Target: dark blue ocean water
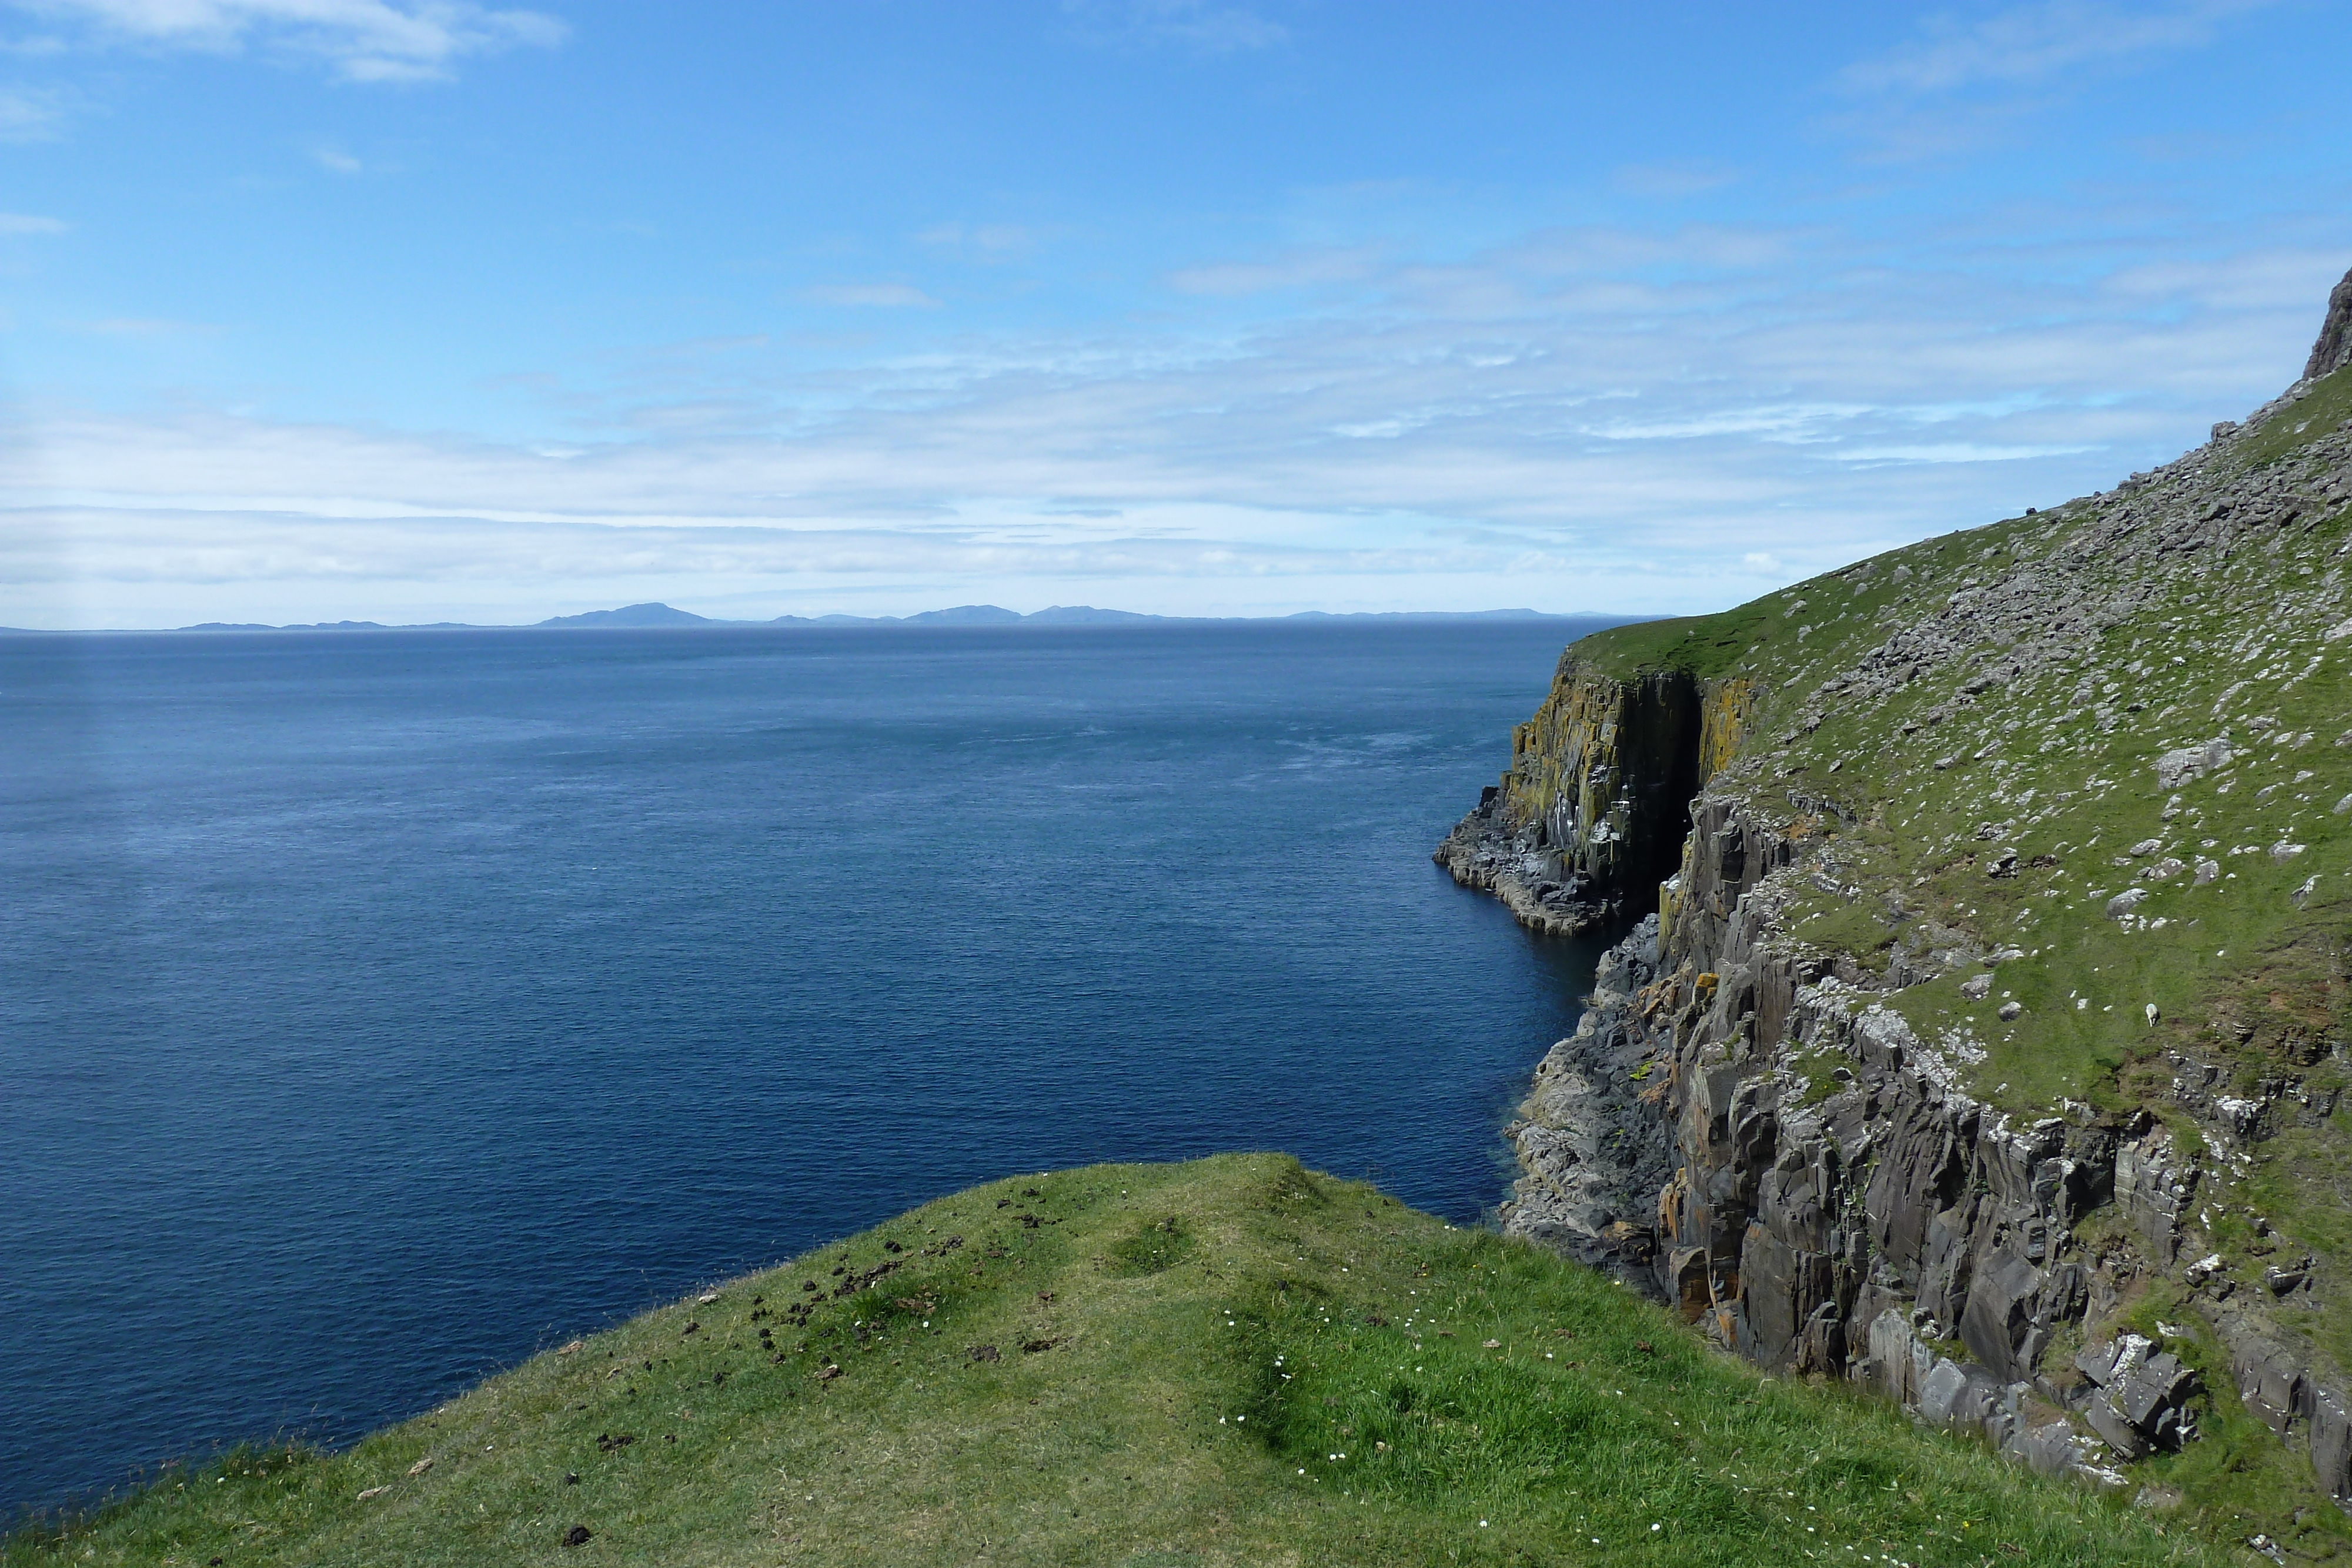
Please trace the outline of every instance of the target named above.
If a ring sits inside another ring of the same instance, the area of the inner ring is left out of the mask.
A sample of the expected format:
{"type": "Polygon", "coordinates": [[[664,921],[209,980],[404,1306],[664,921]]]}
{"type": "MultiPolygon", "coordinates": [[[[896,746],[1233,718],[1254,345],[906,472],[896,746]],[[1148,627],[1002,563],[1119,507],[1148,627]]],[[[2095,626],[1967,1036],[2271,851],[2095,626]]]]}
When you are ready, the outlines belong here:
{"type": "Polygon", "coordinates": [[[1538,702],[1566,632],[1527,624],[788,632],[733,631],[0,637],[0,1511],[49,1504],[217,1442],[299,1431],[331,1442],[415,1411],[541,1347],[981,1179],[1086,1162],[1275,1146],[1466,1222],[1503,1196],[1501,1124],[1543,1046],[1571,1028],[1594,951],[1532,937],[1429,862],[1429,848],[1508,761],[1508,727],[1538,702]]]}

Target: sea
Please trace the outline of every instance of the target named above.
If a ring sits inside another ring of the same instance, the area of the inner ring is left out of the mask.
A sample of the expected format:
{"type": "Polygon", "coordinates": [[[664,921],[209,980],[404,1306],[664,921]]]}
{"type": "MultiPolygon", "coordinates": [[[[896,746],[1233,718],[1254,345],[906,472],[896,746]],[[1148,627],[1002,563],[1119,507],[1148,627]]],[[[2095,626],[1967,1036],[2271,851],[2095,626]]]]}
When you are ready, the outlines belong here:
{"type": "Polygon", "coordinates": [[[1433,845],[1509,763],[1509,728],[1539,703],[1563,643],[1591,627],[1559,622],[1034,627],[0,635],[0,1519],[102,1498],[173,1460],[246,1440],[347,1441],[559,1343],[984,1179],[1086,1164],[1277,1148],[1465,1225],[1489,1218],[1511,1176],[1500,1131],[1548,1043],[1572,1030],[1598,947],[1533,936],[1430,862],[1433,845]]]}

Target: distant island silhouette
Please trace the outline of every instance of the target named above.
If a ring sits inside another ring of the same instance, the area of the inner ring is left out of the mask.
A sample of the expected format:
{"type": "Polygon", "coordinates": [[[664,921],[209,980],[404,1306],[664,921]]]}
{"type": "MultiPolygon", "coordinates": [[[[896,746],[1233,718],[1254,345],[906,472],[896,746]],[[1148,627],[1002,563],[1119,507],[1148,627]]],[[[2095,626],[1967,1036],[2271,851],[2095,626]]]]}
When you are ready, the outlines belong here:
{"type": "Polygon", "coordinates": [[[1552,613],[1523,608],[1465,612],[1302,612],[1285,616],[1168,616],[1087,606],[1054,606],[1026,614],[993,605],[965,605],[899,616],[863,616],[837,613],[811,617],[785,614],[764,620],[704,617],[656,601],[552,617],[527,625],[481,625],[459,622],[391,624],[365,620],[282,624],[211,622],[173,629],[184,632],[654,629],[701,627],[759,627],[1090,626],[1227,622],[1239,621],[1381,622],[1428,622],[1623,621],[1623,617],[1597,617],[1591,613],[1552,613]]]}

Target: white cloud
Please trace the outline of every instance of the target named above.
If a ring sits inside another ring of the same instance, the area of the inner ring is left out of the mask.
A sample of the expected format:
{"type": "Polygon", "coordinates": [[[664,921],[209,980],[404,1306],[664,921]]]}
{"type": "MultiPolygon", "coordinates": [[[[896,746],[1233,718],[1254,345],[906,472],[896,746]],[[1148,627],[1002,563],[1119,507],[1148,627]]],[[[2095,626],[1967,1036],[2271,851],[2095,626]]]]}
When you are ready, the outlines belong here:
{"type": "Polygon", "coordinates": [[[552,47],[569,33],[564,23],[541,12],[516,9],[490,9],[466,0],[9,0],[17,9],[81,26],[97,38],[157,47],[234,53],[250,44],[284,55],[324,60],[349,79],[365,81],[413,81],[447,78],[458,59],[520,46],[552,47]]]}
{"type": "Polygon", "coordinates": [[[310,155],[313,162],[330,172],[347,176],[360,174],[364,169],[359,159],[331,145],[320,145],[311,149],[310,155]]]}
{"type": "MultiPolygon", "coordinates": [[[[1981,246],[1952,234],[1940,266],[1892,241],[1817,228],[1585,230],[1529,235],[1434,267],[1351,253],[1347,302],[1246,332],[1150,319],[1072,338],[971,337],[952,321],[898,357],[814,369],[789,337],[677,343],[601,362],[593,382],[541,374],[514,386],[545,400],[544,427],[510,444],[175,408],[136,416],[20,401],[0,440],[0,530],[39,534],[0,575],[0,621],[28,619],[33,555],[65,562],[41,581],[187,583],[183,621],[212,618],[219,593],[310,582],[512,585],[680,600],[700,591],[904,592],[925,581],[940,602],[990,597],[1206,609],[1244,591],[1345,603],[1373,591],[1432,604],[1705,609],[1907,539],[2057,503],[2193,445],[2214,419],[2239,416],[2294,379],[2344,256],[2143,212],[2180,261],[2150,266],[2116,212],[2002,213],[1984,217],[1981,246]]],[[[846,285],[829,303],[905,303],[904,285],[846,285]]],[[[1276,265],[1204,257],[1196,275],[1276,265]]]]}
{"type": "Polygon", "coordinates": [[[1824,127],[1854,139],[1867,162],[1887,163],[1945,160],[1996,147],[2031,142],[2046,114],[2091,82],[2211,43],[2231,20],[2275,4],[2277,0],[2162,0],[2144,5],[2115,4],[2108,0],[2032,0],[1969,20],[1945,12],[1927,18],[1911,39],[1882,54],[1850,64],[1836,78],[1851,108],[1824,119],[1824,127]]]}
{"type": "Polygon", "coordinates": [[[1299,252],[1262,262],[1226,262],[1181,269],[1171,275],[1170,284],[1180,292],[1197,295],[1240,296],[1325,284],[1360,281],[1371,274],[1377,258],[1375,252],[1362,249],[1326,249],[1299,252]]]}
{"type": "Polygon", "coordinates": [[[66,115],[56,94],[17,87],[0,88],[0,142],[17,143],[47,141],[57,135],[66,115]]]}
{"type": "Polygon", "coordinates": [[[63,221],[53,217],[9,213],[0,213],[0,235],[48,235],[65,233],[71,226],[63,221]]]}
{"type": "Polygon", "coordinates": [[[915,236],[920,243],[985,261],[1001,261],[1034,250],[1041,237],[1033,228],[1007,223],[969,224],[951,222],[932,226],[915,236]]]}
{"type": "Polygon", "coordinates": [[[2094,66],[2205,45],[2223,21],[2269,4],[2269,0],[2183,0],[2152,5],[2121,6],[2091,0],[2035,0],[1967,24],[1948,15],[1933,17],[1921,29],[1924,36],[1871,59],[1855,62],[1842,74],[1846,86],[1862,91],[1922,94],[1948,92],[1989,84],[2017,87],[2094,66]]]}
{"type": "Polygon", "coordinates": [[[2011,462],[2041,457],[2069,455],[2094,450],[2087,446],[2001,446],[1968,443],[1946,443],[1881,446],[1858,446],[1837,449],[1831,455],[1840,461],[1861,464],[1971,463],[2011,462]]]}
{"type": "Polygon", "coordinates": [[[855,308],[938,308],[941,302],[919,288],[900,283],[869,283],[813,287],[802,289],[799,297],[814,304],[855,308]]]}

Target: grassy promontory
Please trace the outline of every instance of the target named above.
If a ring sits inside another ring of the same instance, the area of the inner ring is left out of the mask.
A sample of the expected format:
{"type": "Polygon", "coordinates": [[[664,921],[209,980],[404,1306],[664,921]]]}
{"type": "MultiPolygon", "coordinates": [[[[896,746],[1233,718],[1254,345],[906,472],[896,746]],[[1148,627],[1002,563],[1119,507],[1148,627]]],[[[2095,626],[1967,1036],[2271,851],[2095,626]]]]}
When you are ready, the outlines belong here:
{"type": "Polygon", "coordinates": [[[1483,1231],[1458,1228],[1276,1155],[1233,1155],[1174,1166],[1099,1166],[1003,1181],[933,1202],[864,1234],[547,1354],[344,1452],[246,1452],[177,1468],[163,1481],[64,1526],[23,1530],[0,1547],[5,1568],[51,1564],[940,1563],[1663,1563],[2124,1564],[2227,1561],[2177,1515],[2168,1524],[2074,1485],[2041,1480],[1972,1445],[1918,1431],[1892,1406],[1757,1375],[1598,1274],[1483,1231]]]}

